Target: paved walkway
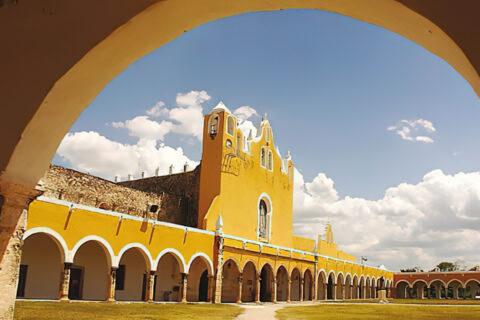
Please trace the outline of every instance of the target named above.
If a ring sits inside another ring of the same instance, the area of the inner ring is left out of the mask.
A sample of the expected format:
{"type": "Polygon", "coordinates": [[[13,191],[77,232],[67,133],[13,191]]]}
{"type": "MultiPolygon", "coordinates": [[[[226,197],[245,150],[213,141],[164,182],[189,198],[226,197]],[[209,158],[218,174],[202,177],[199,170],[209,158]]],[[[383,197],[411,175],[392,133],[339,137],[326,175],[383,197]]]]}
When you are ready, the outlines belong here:
{"type": "Polygon", "coordinates": [[[276,304],[270,303],[258,305],[251,304],[245,305],[239,305],[246,310],[235,319],[240,320],[276,320],[275,315],[277,310],[287,307],[294,306],[299,306],[312,305],[316,303],[280,303],[276,304]]]}

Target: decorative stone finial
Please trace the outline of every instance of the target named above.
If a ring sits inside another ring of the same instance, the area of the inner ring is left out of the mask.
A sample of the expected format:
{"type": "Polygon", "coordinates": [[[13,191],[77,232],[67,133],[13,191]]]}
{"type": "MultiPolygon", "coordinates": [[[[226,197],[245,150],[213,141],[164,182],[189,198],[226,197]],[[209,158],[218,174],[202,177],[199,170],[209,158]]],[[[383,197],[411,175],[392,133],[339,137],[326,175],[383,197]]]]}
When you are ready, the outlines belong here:
{"type": "Polygon", "coordinates": [[[266,121],[267,119],[267,113],[264,113],[262,117],[262,121],[266,121]]]}
{"type": "Polygon", "coordinates": [[[216,225],[216,231],[217,235],[223,235],[223,220],[221,214],[220,214],[217,220],[216,225]]]}

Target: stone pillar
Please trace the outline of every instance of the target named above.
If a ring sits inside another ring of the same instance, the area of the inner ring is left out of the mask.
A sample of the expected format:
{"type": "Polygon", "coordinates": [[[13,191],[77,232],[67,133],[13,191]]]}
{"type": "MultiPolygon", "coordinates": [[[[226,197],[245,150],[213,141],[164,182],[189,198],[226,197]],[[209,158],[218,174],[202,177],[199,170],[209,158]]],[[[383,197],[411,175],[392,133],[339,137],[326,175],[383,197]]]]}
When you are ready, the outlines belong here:
{"type": "Polygon", "coordinates": [[[441,299],[441,286],[437,285],[435,287],[435,291],[436,297],[437,299],[441,299]]]}
{"type": "Polygon", "coordinates": [[[290,291],[291,293],[291,285],[292,281],[290,279],[289,277],[287,283],[288,283],[287,288],[287,302],[291,302],[290,291]]]}
{"type": "Polygon", "coordinates": [[[63,301],[67,301],[69,300],[68,296],[69,292],[70,279],[70,275],[72,263],[64,263],[64,270],[63,270],[61,286],[60,293],[60,300],[63,301]]]}
{"type": "Polygon", "coordinates": [[[221,303],[222,284],[223,278],[223,245],[224,239],[221,233],[220,232],[218,236],[217,234],[216,240],[218,243],[218,251],[216,276],[215,287],[215,303],[221,303]]]}
{"type": "Polygon", "coordinates": [[[452,285],[453,295],[453,299],[458,299],[458,286],[454,285],[453,287],[452,285]]]}
{"type": "Polygon", "coordinates": [[[187,301],[187,287],[188,283],[187,276],[189,274],[185,273],[182,273],[182,298],[181,302],[184,303],[188,302],[187,301]]]}
{"type": "Polygon", "coordinates": [[[110,276],[110,286],[108,292],[107,301],[111,301],[111,302],[115,301],[115,297],[116,279],[116,273],[117,269],[116,267],[112,267],[111,269],[110,276]]]}
{"type": "Polygon", "coordinates": [[[260,293],[261,289],[260,291],[261,286],[260,275],[257,275],[256,288],[256,303],[260,303],[260,293]]]}
{"type": "Polygon", "coordinates": [[[149,276],[147,284],[147,294],[146,296],[147,302],[153,302],[154,300],[155,281],[156,276],[155,275],[155,271],[150,271],[149,274],[149,276]]]}
{"type": "Polygon", "coordinates": [[[354,289],[352,285],[349,287],[350,289],[349,299],[353,299],[353,290],[354,292],[353,288],[354,289]]]}
{"type": "Polygon", "coordinates": [[[304,278],[300,278],[299,280],[300,284],[300,302],[303,302],[304,298],[303,297],[304,291],[304,287],[305,283],[304,278]]]}
{"type": "Polygon", "coordinates": [[[417,287],[417,298],[420,299],[424,299],[424,285],[422,284],[417,287]]]}
{"type": "Polygon", "coordinates": [[[215,276],[211,275],[209,275],[208,280],[209,278],[208,289],[208,293],[207,300],[208,302],[212,302],[214,301],[215,289],[215,276]]]}
{"type": "Polygon", "coordinates": [[[237,299],[236,303],[239,304],[242,302],[242,290],[243,278],[241,273],[240,272],[238,279],[238,290],[237,299]]]}
{"type": "Polygon", "coordinates": [[[332,284],[332,300],[336,300],[337,298],[337,294],[336,296],[337,290],[337,284],[332,284]]]}
{"type": "Polygon", "coordinates": [[[277,301],[277,295],[278,285],[277,280],[275,275],[273,278],[273,287],[274,291],[273,302],[276,303],[277,301]]]}
{"type": "Polygon", "coordinates": [[[0,184],[0,280],[0,320],[13,319],[14,310],[21,257],[21,249],[23,245],[23,238],[27,209],[30,202],[43,192],[2,181],[0,184]]]}
{"type": "Polygon", "coordinates": [[[323,284],[324,298],[323,300],[328,300],[328,288],[327,284],[323,284]]]}

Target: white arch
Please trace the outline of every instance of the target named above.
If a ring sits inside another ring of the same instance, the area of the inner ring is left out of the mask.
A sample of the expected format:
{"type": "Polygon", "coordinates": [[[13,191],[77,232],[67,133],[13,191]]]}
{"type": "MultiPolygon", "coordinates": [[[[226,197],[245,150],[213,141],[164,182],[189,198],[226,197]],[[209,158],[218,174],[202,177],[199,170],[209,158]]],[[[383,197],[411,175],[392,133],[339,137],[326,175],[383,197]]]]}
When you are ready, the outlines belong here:
{"type": "Polygon", "coordinates": [[[334,271],[332,270],[330,270],[327,277],[326,282],[327,284],[330,283],[330,275],[333,274],[334,283],[332,284],[336,284],[337,280],[337,277],[334,271]]]}
{"type": "Polygon", "coordinates": [[[247,259],[243,265],[242,270],[242,274],[243,272],[243,271],[248,263],[252,263],[253,267],[254,265],[255,274],[258,274],[257,267],[253,261],[249,259],[247,259]]]}
{"type": "Polygon", "coordinates": [[[327,274],[326,272],[323,268],[319,270],[317,274],[317,279],[321,278],[320,277],[320,275],[323,271],[324,278],[326,282],[327,280],[327,274]]]}
{"type": "Polygon", "coordinates": [[[146,257],[148,258],[150,266],[150,270],[152,271],[156,271],[157,265],[155,264],[153,259],[149,251],[143,244],[139,243],[129,243],[123,247],[115,258],[115,262],[111,264],[114,267],[118,267],[118,266],[123,255],[127,250],[134,248],[136,248],[143,252],[146,257]]]}
{"type": "Polygon", "coordinates": [[[32,235],[39,233],[43,233],[47,234],[53,238],[55,242],[57,242],[61,247],[63,251],[63,254],[64,262],[69,262],[65,260],[68,258],[66,257],[70,255],[70,251],[65,241],[61,235],[57,232],[49,228],[45,227],[35,227],[37,228],[33,228],[26,231],[23,236],[23,240],[25,240],[32,235]]]}
{"type": "Polygon", "coordinates": [[[376,287],[376,280],[374,276],[373,276],[371,280],[371,285],[372,287],[376,287]]]}
{"type": "Polygon", "coordinates": [[[428,282],[426,280],[422,279],[416,279],[411,285],[412,289],[414,287],[416,283],[421,282],[422,282],[427,286],[428,286],[428,282]]]}
{"type": "MultiPolygon", "coordinates": [[[[446,285],[447,287],[450,286],[451,283],[455,281],[456,281],[463,287],[461,288],[465,288],[466,287],[464,283],[461,281],[455,278],[450,280],[449,280],[446,285]]],[[[418,281],[421,279],[417,280],[418,281]]]]}
{"type": "Polygon", "coordinates": [[[336,276],[337,277],[336,279],[336,283],[338,282],[338,278],[341,274],[342,278],[342,283],[340,284],[344,285],[345,283],[345,278],[346,280],[345,276],[342,271],[339,271],[336,276]]]}
{"type": "Polygon", "coordinates": [[[447,288],[447,286],[445,282],[441,279],[436,278],[438,279],[433,279],[428,283],[428,287],[431,287],[434,282],[439,281],[441,283],[442,283],[443,286],[447,288]]]}
{"type": "Polygon", "coordinates": [[[401,280],[400,280],[395,284],[395,288],[398,288],[398,285],[402,283],[405,283],[406,284],[408,288],[412,288],[412,287],[408,281],[404,279],[401,280]]]}
{"type": "MultiPolygon", "coordinates": [[[[356,277],[357,281],[356,285],[358,286],[359,284],[359,278],[357,274],[355,272],[352,279],[352,281],[353,283],[356,277]]],[[[355,284],[354,282],[353,284],[355,284]]]]}
{"type": "Polygon", "coordinates": [[[74,258],[76,253],[81,246],[87,242],[92,241],[99,242],[105,248],[108,253],[110,257],[110,262],[112,265],[112,267],[118,267],[118,265],[116,266],[112,264],[115,262],[115,256],[113,250],[108,242],[104,239],[98,236],[94,235],[89,235],[79,240],[75,245],[66,259],[66,262],[73,263],[74,258]]]}
{"type": "Polygon", "coordinates": [[[189,262],[187,266],[187,273],[189,273],[190,268],[193,262],[197,257],[201,257],[204,258],[207,263],[208,271],[209,271],[209,275],[213,275],[213,263],[208,255],[202,252],[197,252],[191,257],[189,262]]]}
{"type": "Polygon", "coordinates": [[[183,256],[178,250],[171,248],[166,248],[159,253],[155,261],[154,260],[155,265],[155,269],[157,267],[159,262],[162,257],[163,256],[168,253],[172,253],[176,258],[180,260],[181,264],[180,268],[181,268],[180,272],[182,273],[187,271],[185,270],[188,270],[183,256]]]}
{"type": "Polygon", "coordinates": [[[350,285],[353,285],[353,279],[350,273],[348,271],[346,275],[345,274],[344,284],[346,284],[346,280],[349,276],[350,278],[350,285]]]}

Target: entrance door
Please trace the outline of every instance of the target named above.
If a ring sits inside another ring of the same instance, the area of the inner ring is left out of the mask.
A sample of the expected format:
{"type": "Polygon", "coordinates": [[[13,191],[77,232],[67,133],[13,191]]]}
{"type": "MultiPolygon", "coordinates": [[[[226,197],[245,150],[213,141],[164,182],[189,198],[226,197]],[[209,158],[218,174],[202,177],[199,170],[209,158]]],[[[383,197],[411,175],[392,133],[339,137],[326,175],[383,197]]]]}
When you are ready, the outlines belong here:
{"type": "Polygon", "coordinates": [[[81,298],[81,284],[82,280],[83,270],[79,268],[71,268],[70,273],[70,278],[69,289],[68,298],[71,300],[80,300],[81,298]]]}
{"type": "Polygon", "coordinates": [[[199,301],[208,301],[208,272],[206,269],[202,274],[200,279],[199,288],[199,301]]]}
{"type": "Polygon", "coordinates": [[[262,268],[261,274],[260,277],[260,300],[263,302],[270,302],[271,300],[271,293],[269,283],[270,279],[269,278],[269,274],[266,268],[262,268]]]}

